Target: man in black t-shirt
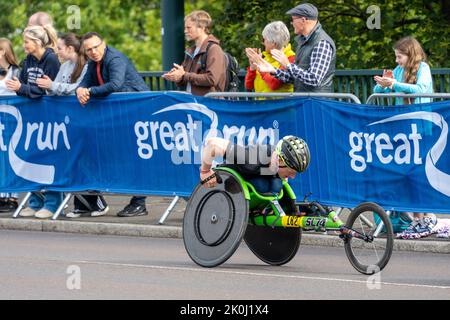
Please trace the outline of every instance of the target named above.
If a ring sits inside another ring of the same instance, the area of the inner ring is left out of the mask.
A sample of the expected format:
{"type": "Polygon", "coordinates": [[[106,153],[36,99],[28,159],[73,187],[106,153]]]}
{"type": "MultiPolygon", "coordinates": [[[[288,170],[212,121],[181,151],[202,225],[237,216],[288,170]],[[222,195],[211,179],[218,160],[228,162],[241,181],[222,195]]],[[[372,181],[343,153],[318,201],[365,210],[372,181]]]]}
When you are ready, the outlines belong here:
{"type": "MultiPolygon", "coordinates": [[[[285,136],[276,146],[268,145],[253,145],[245,147],[233,144],[227,140],[219,138],[212,138],[208,139],[203,150],[202,159],[202,163],[200,169],[200,179],[203,181],[215,173],[212,170],[212,161],[217,157],[224,157],[224,165],[235,170],[239,173],[255,187],[257,191],[262,193],[271,192],[278,193],[282,187],[282,179],[290,178],[294,179],[297,172],[303,172],[308,167],[310,160],[310,154],[309,149],[305,141],[295,136],[285,136]]],[[[204,187],[212,187],[216,185],[218,181],[214,178],[204,183],[204,187]]]]}

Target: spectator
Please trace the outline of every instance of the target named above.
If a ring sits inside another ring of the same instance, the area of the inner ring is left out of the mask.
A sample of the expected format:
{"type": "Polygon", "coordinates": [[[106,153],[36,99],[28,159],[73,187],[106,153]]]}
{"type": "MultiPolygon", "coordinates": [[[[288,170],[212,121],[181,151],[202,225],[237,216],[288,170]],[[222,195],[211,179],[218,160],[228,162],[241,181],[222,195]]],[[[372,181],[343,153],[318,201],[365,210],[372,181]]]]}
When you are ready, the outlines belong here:
{"type": "MultiPolygon", "coordinates": [[[[385,71],[382,77],[378,76],[373,77],[377,84],[374,88],[374,93],[387,93],[391,92],[408,93],[433,93],[433,83],[430,68],[426,61],[426,55],[420,44],[415,38],[409,36],[403,38],[396,42],[393,49],[395,54],[397,66],[392,73],[385,71]]],[[[410,226],[402,234],[416,233],[420,233],[431,230],[437,222],[436,216],[431,213],[413,213],[413,218],[410,226]]],[[[413,101],[407,98],[396,98],[396,104],[424,103],[431,102],[431,98],[417,98],[413,101]]],[[[426,134],[431,135],[432,124],[428,121],[424,121],[422,130],[426,134]]]]}
{"type": "Polygon", "coordinates": [[[286,70],[276,68],[263,59],[253,55],[257,64],[259,72],[269,72],[282,81],[286,83],[294,83],[294,91],[299,92],[333,92],[333,78],[335,73],[336,55],[336,48],[334,42],[328,34],[323,30],[322,26],[318,20],[318,10],[313,4],[305,3],[297,6],[286,13],[291,16],[295,34],[299,35],[296,39],[298,46],[296,53],[295,63],[290,63],[288,58],[280,50],[274,49],[271,52],[273,58],[279,62],[286,70]]]}
{"type": "Polygon", "coordinates": [[[53,20],[49,13],[43,12],[36,12],[30,16],[28,22],[28,26],[46,26],[48,25],[53,26],[53,20]]]}
{"type": "MultiPolygon", "coordinates": [[[[404,37],[398,41],[394,46],[394,50],[397,66],[393,71],[391,75],[385,72],[382,77],[376,75],[374,79],[377,83],[373,91],[376,93],[387,93],[391,92],[406,93],[433,93],[433,82],[430,68],[426,61],[427,61],[426,55],[419,42],[414,37],[404,37]]],[[[396,98],[396,104],[409,104],[413,102],[408,99],[396,98]]],[[[422,103],[431,102],[431,98],[416,98],[413,103],[422,103]]]]}
{"type": "Polygon", "coordinates": [[[212,22],[210,15],[207,12],[201,11],[194,11],[185,17],[184,21],[185,25],[184,30],[185,36],[188,41],[193,41],[194,45],[188,48],[186,52],[185,58],[181,65],[174,64],[174,68],[162,76],[167,80],[176,82],[178,86],[193,94],[202,96],[210,92],[223,92],[225,88],[226,78],[226,69],[225,56],[220,45],[220,41],[210,33],[212,22]],[[202,57],[206,56],[206,63],[202,67],[202,57]]]}
{"type": "Polygon", "coordinates": [[[86,73],[87,69],[86,57],[81,47],[81,40],[73,33],[68,33],[60,36],[57,41],[58,56],[63,63],[54,81],[53,81],[46,75],[36,80],[37,85],[41,88],[47,90],[48,94],[55,95],[67,95],[74,94],[76,89],[86,73]]]}
{"type": "Polygon", "coordinates": [[[53,25],[53,20],[51,16],[47,13],[45,12],[37,12],[30,16],[30,17],[28,21],[28,27],[35,26],[39,26],[46,27],[46,29],[50,38],[52,43],[49,47],[50,48],[56,53],[57,51],[56,42],[57,44],[57,33],[53,25]]]}
{"type": "MultiPolygon", "coordinates": [[[[57,57],[54,52],[50,47],[55,45],[50,37],[47,27],[36,26],[26,27],[23,33],[24,47],[27,56],[24,62],[24,66],[20,73],[19,80],[16,76],[11,80],[6,81],[7,88],[17,93],[18,95],[30,98],[38,98],[46,94],[45,90],[38,87],[36,81],[45,75],[54,80],[60,68],[60,64],[57,57]]],[[[56,211],[62,201],[62,193],[58,192],[49,191],[41,194],[34,192],[30,198],[29,203],[29,207],[21,211],[20,215],[24,217],[34,216],[43,219],[50,218],[56,211]]]]}
{"type": "MultiPolygon", "coordinates": [[[[15,91],[9,90],[6,86],[6,80],[10,80],[14,77],[18,79],[20,71],[14,51],[11,43],[8,39],[4,38],[0,38],[0,95],[16,95],[15,91]]],[[[0,193],[0,212],[8,212],[15,211],[18,206],[18,193],[0,193]]]]}
{"type": "MultiPolygon", "coordinates": [[[[57,41],[58,56],[63,63],[54,81],[53,81],[46,75],[36,81],[39,87],[46,90],[49,95],[68,95],[73,94],[83,78],[87,70],[86,58],[83,52],[80,39],[73,33],[68,33],[60,36],[57,41]]],[[[95,204],[88,209],[76,197],[75,200],[74,211],[67,214],[66,217],[73,217],[87,214],[96,216],[95,215],[100,212],[104,215],[107,211],[103,197],[101,200],[103,205],[96,205],[97,197],[92,195],[91,197],[95,198],[95,204]]]]}
{"type": "MultiPolygon", "coordinates": [[[[82,105],[86,105],[91,97],[103,97],[115,92],[147,91],[148,88],[130,60],[123,54],[112,47],[108,46],[100,35],[94,32],[89,32],[83,36],[82,40],[84,49],[89,59],[87,72],[76,91],[78,99],[82,105]]],[[[139,216],[148,214],[145,204],[146,197],[135,197],[131,199],[129,204],[116,215],[122,217],[139,216]]],[[[93,204],[104,204],[106,209],[106,202],[102,201],[101,197],[97,199],[97,196],[87,196],[92,198],[88,201],[93,204]]],[[[105,211],[101,209],[98,215],[105,211]]]]}
{"type": "Polygon", "coordinates": [[[27,54],[26,60],[24,62],[24,66],[18,79],[14,76],[12,80],[7,80],[6,83],[8,89],[15,91],[18,95],[33,98],[38,98],[46,94],[45,90],[38,87],[35,80],[42,77],[45,75],[49,76],[52,81],[56,76],[60,67],[60,63],[56,55],[51,47],[56,47],[49,36],[47,28],[39,26],[32,26],[25,29],[23,33],[24,49],[27,54]]]}
{"type": "MultiPolygon", "coordinates": [[[[282,68],[279,62],[274,59],[270,53],[272,49],[280,50],[287,56],[290,63],[295,63],[295,54],[292,50],[289,42],[290,38],[289,30],[283,22],[279,21],[275,21],[266,25],[262,32],[264,50],[262,53],[263,58],[276,68],[282,68]]],[[[260,73],[255,66],[250,55],[247,54],[249,61],[249,65],[245,79],[245,86],[247,90],[253,90],[256,92],[293,92],[293,84],[286,84],[274,77],[269,73],[260,73]]],[[[258,49],[246,48],[246,52],[249,50],[254,53],[260,54],[258,49]]]]}

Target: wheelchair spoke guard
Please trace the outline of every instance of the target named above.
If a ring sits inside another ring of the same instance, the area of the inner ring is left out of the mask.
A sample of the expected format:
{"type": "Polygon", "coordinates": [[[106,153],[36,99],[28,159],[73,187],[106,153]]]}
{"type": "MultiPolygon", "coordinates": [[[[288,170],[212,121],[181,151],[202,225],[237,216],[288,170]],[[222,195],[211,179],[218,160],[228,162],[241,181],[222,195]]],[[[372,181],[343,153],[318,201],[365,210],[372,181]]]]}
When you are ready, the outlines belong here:
{"type": "Polygon", "coordinates": [[[220,265],[230,258],[239,246],[241,242],[247,226],[248,216],[248,202],[245,198],[242,188],[236,177],[229,173],[224,171],[218,171],[217,174],[220,175],[221,181],[213,188],[206,188],[199,184],[193,192],[187,205],[184,217],[183,226],[183,238],[186,251],[194,262],[203,267],[212,267],[220,265]]]}
{"type": "Polygon", "coordinates": [[[249,223],[244,238],[245,242],[250,249],[259,259],[268,264],[273,265],[282,265],[287,263],[297,254],[301,239],[301,228],[288,228],[278,227],[274,228],[270,227],[250,225],[249,223]]]}

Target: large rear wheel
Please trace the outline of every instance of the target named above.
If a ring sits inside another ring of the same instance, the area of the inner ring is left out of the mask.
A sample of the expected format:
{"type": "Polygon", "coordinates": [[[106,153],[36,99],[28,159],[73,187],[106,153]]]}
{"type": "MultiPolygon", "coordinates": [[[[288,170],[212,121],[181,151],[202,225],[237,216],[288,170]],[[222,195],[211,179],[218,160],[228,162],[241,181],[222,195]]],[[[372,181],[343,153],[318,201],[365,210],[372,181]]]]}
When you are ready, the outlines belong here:
{"type": "Polygon", "coordinates": [[[186,250],[193,261],[199,265],[205,267],[214,267],[223,263],[229,259],[239,246],[246,230],[248,218],[248,201],[245,199],[243,190],[237,178],[233,175],[224,171],[215,171],[220,177],[218,184],[212,188],[206,188],[200,184],[196,188],[192,194],[186,208],[183,223],[183,239],[186,250]]]}

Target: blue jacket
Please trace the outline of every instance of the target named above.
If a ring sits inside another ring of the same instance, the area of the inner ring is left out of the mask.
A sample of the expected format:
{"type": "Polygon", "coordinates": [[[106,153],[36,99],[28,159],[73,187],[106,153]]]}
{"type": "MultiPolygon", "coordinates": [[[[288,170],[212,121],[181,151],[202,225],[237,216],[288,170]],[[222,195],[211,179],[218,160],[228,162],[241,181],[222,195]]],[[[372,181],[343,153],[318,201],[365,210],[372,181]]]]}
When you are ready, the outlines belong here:
{"type": "Polygon", "coordinates": [[[112,47],[106,46],[105,53],[101,63],[101,73],[104,84],[100,85],[97,78],[96,62],[92,61],[88,61],[88,68],[85,76],[79,85],[79,87],[90,88],[91,96],[106,96],[114,92],[148,91],[149,89],[140,75],[139,75],[131,61],[123,54],[112,47]]]}
{"type": "Polygon", "coordinates": [[[21,85],[17,95],[32,98],[38,98],[46,94],[46,90],[37,86],[36,79],[41,78],[46,75],[52,80],[54,80],[60,68],[60,63],[57,56],[52,49],[47,48],[40,60],[30,54],[25,59],[19,78],[21,85]]]}
{"type": "MultiPolygon", "coordinates": [[[[410,94],[429,93],[433,93],[433,82],[430,68],[428,64],[424,62],[421,62],[417,73],[417,79],[416,84],[408,84],[404,82],[404,68],[397,66],[393,71],[393,75],[395,80],[392,90],[389,88],[384,88],[377,84],[374,88],[374,93],[401,93],[410,94]]],[[[416,98],[414,103],[424,103],[431,102],[431,98],[416,98]]],[[[400,105],[404,103],[402,98],[396,98],[396,105],[400,105]]]]}

